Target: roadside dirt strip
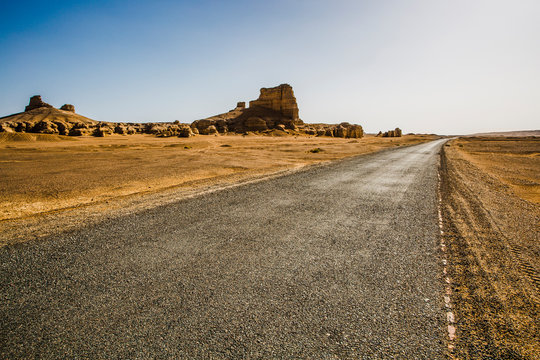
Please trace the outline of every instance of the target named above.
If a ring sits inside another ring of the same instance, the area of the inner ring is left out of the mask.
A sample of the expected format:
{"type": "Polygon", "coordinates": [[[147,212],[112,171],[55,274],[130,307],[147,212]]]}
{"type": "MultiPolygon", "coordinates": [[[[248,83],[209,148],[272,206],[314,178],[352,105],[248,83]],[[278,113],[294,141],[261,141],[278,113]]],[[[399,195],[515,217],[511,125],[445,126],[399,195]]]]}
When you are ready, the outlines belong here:
{"type": "Polygon", "coordinates": [[[448,270],[451,265],[448,260],[447,247],[444,230],[444,224],[442,214],[442,183],[441,175],[438,173],[438,199],[439,203],[438,208],[438,216],[440,232],[440,246],[442,254],[441,257],[441,262],[443,267],[442,272],[443,272],[442,276],[444,283],[444,295],[443,295],[446,312],[448,334],[447,345],[449,358],[454,360],[455,339],[456,335],[455,320],[455,316],[453,311],[452,298],[452,288],[448,270]]]}
{"type": "Polygon", "coordinates": [[[204,194],[40,239],[0,248],[0,358],[86,358],[279,359],[447,359],[448,328],[441,279],[442,270],[437,208],[439,151],[445,139],[409,147],[402,147],[357,157],[275,178],[204,194]]]}
{"type": "Polygon", "coordinates": [[[455,141],[451,141],[443,148],[441,160],[442,239],[448,263],[446,271],[451,299],[448,303],[454,318],[449,320],[455,328],[455,334],[449,344],[452,356],[461,359],[540,359],[539,290],[540,256],[539,241],[540,207],[536,204],[519,198],[505,184],[465,159],[455,141]]]}

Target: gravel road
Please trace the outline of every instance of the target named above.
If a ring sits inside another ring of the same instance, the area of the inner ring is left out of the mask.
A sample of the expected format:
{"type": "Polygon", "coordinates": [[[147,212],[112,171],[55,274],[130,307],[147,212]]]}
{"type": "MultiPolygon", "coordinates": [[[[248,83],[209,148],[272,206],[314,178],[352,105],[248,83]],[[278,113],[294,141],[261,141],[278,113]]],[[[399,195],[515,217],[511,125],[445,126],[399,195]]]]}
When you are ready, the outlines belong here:
{"type": "Polygon", "coordinates": [[[432,142],[353,158],[274,179],[245,185],[181,201],[42,240],[0,248],[0,358],[186,358],[207,359],[255,358],[363,359],[443,359],[445,329],[438,247],[437,202],[436,198],[438,154],[444,139],[432,142]]]}

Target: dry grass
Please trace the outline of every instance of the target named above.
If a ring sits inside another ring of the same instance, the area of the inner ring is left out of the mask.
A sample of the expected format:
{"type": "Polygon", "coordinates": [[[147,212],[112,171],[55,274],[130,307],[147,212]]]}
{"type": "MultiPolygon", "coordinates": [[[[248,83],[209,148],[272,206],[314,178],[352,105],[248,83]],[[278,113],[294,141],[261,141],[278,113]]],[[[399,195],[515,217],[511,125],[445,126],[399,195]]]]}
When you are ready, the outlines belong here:
{"type": "Polygon", "coordinates": [[[77,139],[55,135],[21,134],[11,134],[1,133],[0,141],[0,220],[12,219],[50,211],[108,200],[129,195],[146,193],[174,187],[203,187],[234,176],[236,181],[279,171],[376,151],[384,148],[417,143],[434,139],[434,136],[405,136],[401,138],[387,139],[368,137],[353,142],[349,139],[318,137],[282,137],[230,135],[224,136],[199,136],[191,138],[157,138],[149,135],[113,136],[103,138],[83,137],[77,139]],[[323,152],[313,153],[309,151],[315,148],[324,148],[323,152]]]}

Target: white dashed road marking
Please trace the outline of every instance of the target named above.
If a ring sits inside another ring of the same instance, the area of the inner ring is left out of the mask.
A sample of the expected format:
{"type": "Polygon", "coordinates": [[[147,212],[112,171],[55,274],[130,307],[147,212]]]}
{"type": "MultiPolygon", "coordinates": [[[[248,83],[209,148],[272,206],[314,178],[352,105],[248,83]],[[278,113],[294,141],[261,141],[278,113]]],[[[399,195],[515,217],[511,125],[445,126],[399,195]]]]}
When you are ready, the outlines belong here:
{"type": "Polygon", "coordinates": [[[447,247],[445,243],[443,225],[443,220],[441,208],[442,203],[441,182],[441,177],[438,173],[439,182],[438,183],[438,223],[440,231],[440,245],[442,253],[443,274],[446,285],[445,286],[444,304],[445,304],[446,311],[448,338],[448,349],[450,353],[450,358],[454,360],[453,351],[455,347],[454,342],[456,335],[455,320],[454,313],[451,311],[452,307],[451,297],[452,293],[450,277],[448,275],[448,270],[447,268],[449,264],[446,251],[447,247]]]}

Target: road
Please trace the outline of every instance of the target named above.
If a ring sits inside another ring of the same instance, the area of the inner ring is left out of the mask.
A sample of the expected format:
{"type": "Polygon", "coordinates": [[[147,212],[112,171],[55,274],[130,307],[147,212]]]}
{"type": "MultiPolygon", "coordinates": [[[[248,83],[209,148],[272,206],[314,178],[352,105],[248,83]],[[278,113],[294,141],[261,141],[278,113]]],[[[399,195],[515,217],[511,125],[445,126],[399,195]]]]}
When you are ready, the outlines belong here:
{"type": "Polygon", "coordinates": [[[301,171],[290,175],[199,196],[38,241],[0,248],[0,358],[190,358],[213,359],[247,358],[372,359],[443,359],[445,329],[438,247],[437,202],[437,179],[438,153],[444,139],[424,144],[383,151],[301,171]]]}

